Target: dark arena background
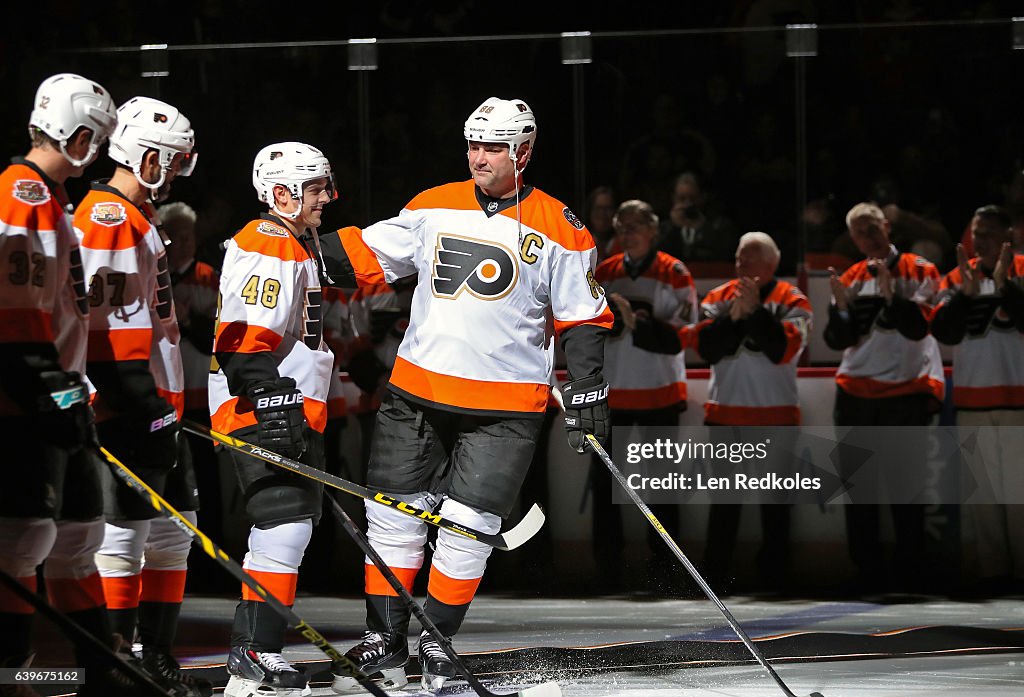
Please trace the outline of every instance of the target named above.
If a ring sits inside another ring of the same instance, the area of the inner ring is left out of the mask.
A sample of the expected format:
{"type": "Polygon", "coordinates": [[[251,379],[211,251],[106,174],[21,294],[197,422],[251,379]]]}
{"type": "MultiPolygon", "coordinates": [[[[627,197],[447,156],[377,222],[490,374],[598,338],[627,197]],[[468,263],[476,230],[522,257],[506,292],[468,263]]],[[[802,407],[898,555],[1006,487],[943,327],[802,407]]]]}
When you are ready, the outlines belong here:
{"type": "MultiPolygon", "coordinates": [[[[487,3],[477,0],[357,3],[245,2],[89,3],[64,0],[14,8],[0,31],[0,71],[5,97],[0,133],[8,158],[28,152],[26,127],[35,89],[50,74],[72,71],[102,83],[119,103],[141,94],[177,105],[193,122],[200,156],[193,176],[176,180],[171,200],[187,202],[197,213],[198,259],[220,268],[224,242],[262,209],[251,183],[253,155],[270,142],[296,140],[318,146],[330,160],[341,195],[324,212],[323,231],[395,216],[412,196],[431,186],[468,178],[462,126],[469,112],[488,96],[525,99],[537,116],[539,138],[525,180],[568,204],[589,227],[598,217],[592,193],[607,186],[614,202],[645,199],[663,221],[672,221],[677,178],[690,172],[699,184],[699,213],[717,222],[721,239],[683,258],[702,294],[732,277],[736,240],[745,231],[766,231],[782,250],[779,276],[801,286],[814,308],[814,324],[797,374],[805,425],[831,426],[839,353],[825,345],[830,267],[844,269],[861,258],[846,229],[845,214],[856,202],[874,201],[887,212],[896,244],[951,272],[976,208],[997,203],[1012,217],[1016,253],[1024,251],[1024,5],[1015,2],[766,0],[726,3],[487,3]]],[[[908,695],[1024,695],[1024,558],[1014,578],[984,578],[964,506],[943,503],[926,511],[923,562],[911,580],[894,572],[864,579],[848,558],[842,505],[826,502],[793,506],[786,556],[777,575],[763,576],[759,506],[745,505],[728,570],[707,579],[789,688],[756,663],[720,611],[625,496],[616,497],[626,547],[612,564],[593,534],[592,458],[571,453],[557,418],[543,441],[509,528],[537,501],[548,515],[542,531],[517,550],[495,552],[455,648],[489,689],[504,694],[555,680],[564,695],[766,695],[819,692],[827,697],[908,695]]],[[[344,652],[362,636],[363,555],[326,511],[303,560],[295,612],[344,652]]],[[[191,552],[188,588],[175,651],[183,666],[200,672],[221,690],[238,582],[196,546],[191,552]]],[[[233,475],[206,440],[193,440],[202,505],[197,526],[237,561],[245,554],[247,529],[233,475]]],[[[346,382],[349,415],[328,459],[333,475],[360,482],[365,445],[359,390],[346,382]]],[[[707,504],[669,506],[667,529],[701,572],[709,545],[707,504]]],[[[325,655],[293,632],[284,655],[312,675],[313,695],[331,695],[325,655]]],[[[35,667],[68,666],[73,654],[63,632],[42,618],[37,622],[35,667]]],[[[679,424],[700,425],[709,379],[708,364],[687,351],[689,406],[679,424]]],[[[111,175],[105,151],[81,179],[67,182],[71,201],[81,201],[90,180],[111,175]]],[[[881,507],[885,556],[898,568],[889,506],[881,507]]],[[[360,499],[344,497],[345,509],[365,526],[360,499]]],[[[68,694],[74,686],[36,685],[40,695],[68,694]]],[[[950,399],[934,422],[956,423],[950,399]]],[[[458,680],[444,694],[473,693],[458,680]]],[[[953,352],[942,347],[948,379],[953,352]]],[[[414,593],[422,601],[426,578],[419,578],[414,593]]]]}

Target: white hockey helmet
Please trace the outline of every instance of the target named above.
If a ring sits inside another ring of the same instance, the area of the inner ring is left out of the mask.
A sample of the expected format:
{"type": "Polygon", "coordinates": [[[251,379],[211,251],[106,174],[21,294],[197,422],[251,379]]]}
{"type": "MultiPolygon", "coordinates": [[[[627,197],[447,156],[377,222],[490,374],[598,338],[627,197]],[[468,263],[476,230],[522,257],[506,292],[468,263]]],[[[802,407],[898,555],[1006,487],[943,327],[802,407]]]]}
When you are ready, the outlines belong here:
{"type": "Polygon", "coordinates": [[[535,115],[526,103],[519,99],[506,100],[491,96],[481,104],[467,119],[464,126],[465,140],[486,143],[500,143],[509,145],[509,157],[514,160],[519,146],[525,142],[529,142],[532,151],[537,129],[535,115]]]}
{"type": "Polygon", "coordinates": [[[303,188],[308,182],[326,177],[328,181],[326,191],[333,202],[337,197],[337,191],[329,161],[321,151],[313,146],[298,142],[282,142],[266,146],[257,153],[253,166],[252,183],[257,192],[259,200],[268,204],[274,212],[291,220],[296,219],[301,212],[301,206],[292,214],[284,213],[275,207],[273,189],[276,184],[286,187],[294,199],[301,203],[303,188]]]}
{"type": "Polygon", "coordinates": [[[96,82],[73,73],[61,73],[50,77],[43,81],[37,90],[33,109],[29,121],[30,135],[36,128],[59,143],[62,154],[74,166],[79,167],[88,163],[102,144],[108,139],[116,124],[115,105],[108,92],[96,82]],[[86,157],[80,160],[73,159],[66,150],[67,142],[80,127],[86,127],[92,131],[89,149],[86,157]]]}
{"type": "Polygon", "coordinates": [[[117,163],[131,169],[142,185],[155,192],[163,185],[176,155],[184,154],[178,176],[189,176],[193,171],[198,155],[194,153],[195,135],[189,120],[176,108],[162,101],[147,97],[134,97],[117,109],[117,126],[110,139],[109,156],[117,163]],[[144,156],[150,150],[157,150],[162,173],[157,183],[148,183],[141,177],[141,167],[144,156]]]}

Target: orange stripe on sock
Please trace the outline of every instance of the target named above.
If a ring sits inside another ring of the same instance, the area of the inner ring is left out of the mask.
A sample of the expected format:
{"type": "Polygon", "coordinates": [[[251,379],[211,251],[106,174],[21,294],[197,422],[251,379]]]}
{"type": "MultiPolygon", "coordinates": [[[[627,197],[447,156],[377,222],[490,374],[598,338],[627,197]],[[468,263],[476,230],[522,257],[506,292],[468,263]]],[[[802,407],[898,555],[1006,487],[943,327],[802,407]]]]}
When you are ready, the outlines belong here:
{"type": "Polygon", "coordinates": [[[110,610],[116,610],[137,608],[139,603],[141,584],[141,575],[135,575],[124,577],[101,577],[103,590],[107,606],[110,610]]]}
{"type": "MultiPolygon", "coordinates": [[[[397,597],[397,592],[378,569],[373,564],[365,564],[365,593],[372,595],[383,595],[397,597]]],[[[418,568],[410,568],[390,567],[404,587],[411,592],[414,580],[419,570],[418,568]]]]}
{"type": "Polygon", "coordinates": [[[179,603],[183,601],[186,582],[187,570],[143,569],[140,601],[153,602],[179,603]]]}
{"type": "MultiPolygon", "coordinates": [[[[25,615],[32,614],[36,611],[33,606],[16,595],[5,586],[0,586],[0,613],[20,614],[25,615]]],[[[37,581],[35,575],[28,577],[19,577],[15,579],[23,586],[34,593],[37,591],[37,581]]]]}
{"type": "MultiPolygon", "coordinates": [[[[294,605],[298,575],[294,573],[281,573],[260,571],[245,569],[251,575],[267,590],[285,605],[294,605]]],[[[247,585],[242,586],[242,600],[264,602],[264,598],[250,589],[247,585]]]]}
{"type": "Polygon", "coordinates": [[[63,612],[78,612],[104,606],[105,602],[105,592],[99,573],[94,573],[82,579],[65,578],[46,578],[47,591],[52,605],[63,612]]]}
{"type": "Polygon", "coordinates": [[[436,599],[448,605],[461,605],[470,603],[474,597],[482,577],[471,579],[455,579],[447,576],[432,565],[428,582],[428,593],[436,599]]]}

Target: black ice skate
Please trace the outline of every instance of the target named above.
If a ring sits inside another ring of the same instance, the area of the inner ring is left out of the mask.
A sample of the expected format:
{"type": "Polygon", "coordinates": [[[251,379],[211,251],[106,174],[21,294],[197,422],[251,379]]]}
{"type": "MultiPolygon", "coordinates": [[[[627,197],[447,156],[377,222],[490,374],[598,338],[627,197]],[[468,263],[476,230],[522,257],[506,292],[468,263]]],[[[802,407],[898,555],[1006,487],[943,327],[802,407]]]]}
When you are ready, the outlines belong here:
{"type": "Polygon", "coordinates": [[[142,648],[142,665],[148,674],[154,677],[160,685],[175,686],[176,694],[180,694],[184,697],[211,697],[213,693],[212,684],[207,680],[193,676],[182,670],[178,662],[171,655],[159,650],[142,648]]]}
{"type": "Polygon", "coordinates": [[[225,697],[307,697],[312,694],[307,677],[292,666],[278,653],[259,652],[245,647],[232,647],[228,657],[227,668],[231,677],[225,690],[225,697]]]}
{"type": "Polygon", "coordinates": [[[448,680],[456,676],[456,671],[452,662],[434,637],[424,630],[420,635],[418,648],[422,674],[421,685],[424,690],[436,695],[448,680]]]}
{"type": "MultiPolygon", "coordinates": [[[[346,657],[384,689],[399,689],[409,683],[404,669],[409,659],[407,637],[403,634],[366,631],[361,643],[346,652],[346,657]]],[[[333,691],[340,694],[364,690],[355,679],[344,674],[343,670],[337,663],[331,667],[334,674],[332,686],[333,691]]]]}

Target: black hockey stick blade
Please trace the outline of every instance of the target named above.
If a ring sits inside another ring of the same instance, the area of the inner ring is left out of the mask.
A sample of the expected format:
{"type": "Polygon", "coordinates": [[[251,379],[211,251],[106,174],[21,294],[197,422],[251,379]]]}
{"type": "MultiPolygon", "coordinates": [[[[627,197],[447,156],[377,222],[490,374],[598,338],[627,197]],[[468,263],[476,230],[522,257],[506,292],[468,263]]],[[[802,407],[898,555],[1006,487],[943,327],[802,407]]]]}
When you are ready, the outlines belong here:
{"type": "Polygon", "coordinates": [[[385,692],[346,657],[328,642],[326,638],[301,618],[248,573],[221,548],[203,533],[140,478],[101,445],[96,451],[106,460],[114,474],[124,483],[191,538],[193,542],[231,574],[235,579],[244,584],[263,599],[269,607],[280,615],[310,643],[338,664],[365,689],[376,697],[388,697],[385,692]]]}
{"type": "Polygon", "coordinates": [[[430,524],[478,541],[504,551],[516,549],[534,536],[544,524],[545,516],[541,508],[535,503],[520,522],[510,530],[495,534],[484,533],[378,492],[237,438],[217,432],[211,428],[185,419],[182,423],[184,429],[240,453],[308,478],[344,492],[393,509],[411,517],[419,518],[430,524]]]}
{"type": "MultiPolygon", "coordinates": [[[[332,510],[341,525],[373,563],[414,614],[425,630],[435,638],[445,653],[476,694],[482,697],[505,697],[487,689],[468,668],[463,660],[452,646],[449,638],[444,636],[382,558],[373,548],[366,536],[332,495],[325,493],[332,510]]],[[[547,682],[512,693],[504,694],[524,697],[561,697],[561,690],[557,683],[547,682]]]]}
{"type": "MultiPolygon", "coordinates": [[[[764,657],[732,614],[711,588],[669,533],[665,529],[650,509],[630,486],[621,471],[616,467],[608,454],[595,436],[587,432],[586,441],[655,529],[706,595],[718,608],[739,638],[757,661],[770,675],[787,697],[798,697],[789,688],[764,657]]],[[[823,697],[820,693],[814,692],[809,697],[823,697]]]]}
{"type": "Polygon", "coordinates": [[[153,695],[161,697],[170,697],[169,693],[157,684],[154,679],[138,667],[118,654],[103,642],[65,614],[53,607],[39,596],[24,586],[4,571],[0,569],[0,581],[24,601],[30,604],[41,614],[45,616],[52,622],[70,639],[84,641],[106,658],[110,666],[135,681],[144,688],[143,695],[153,695]]]}

